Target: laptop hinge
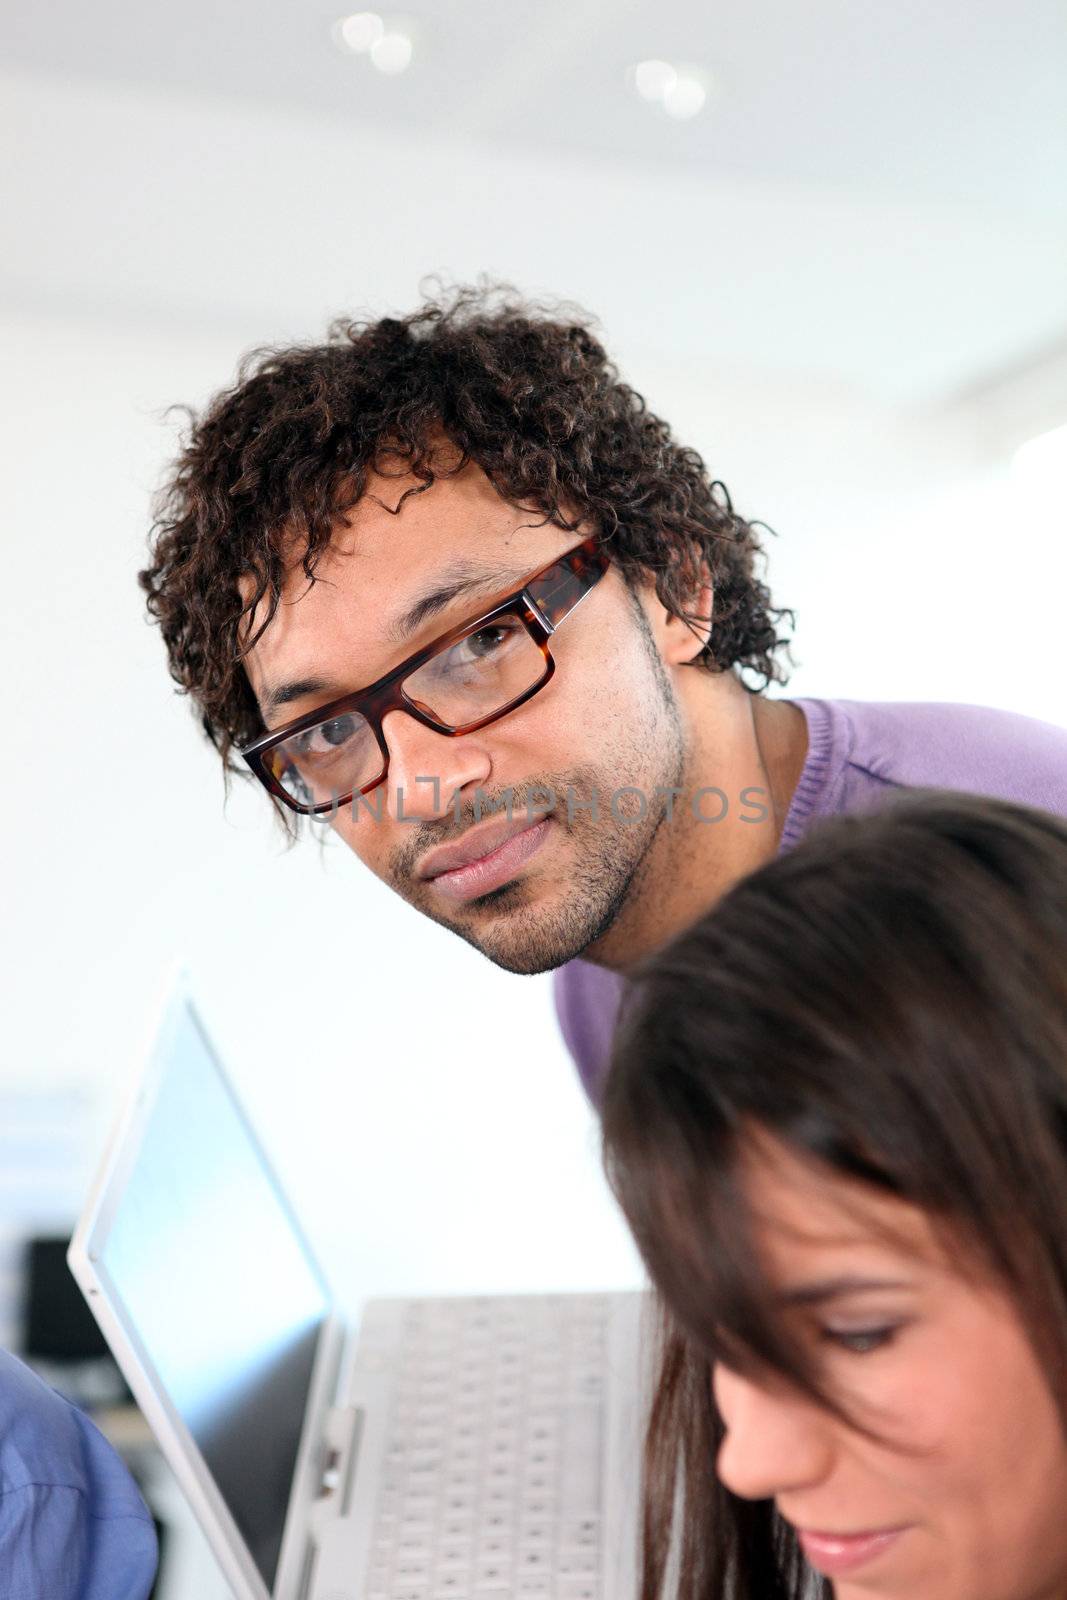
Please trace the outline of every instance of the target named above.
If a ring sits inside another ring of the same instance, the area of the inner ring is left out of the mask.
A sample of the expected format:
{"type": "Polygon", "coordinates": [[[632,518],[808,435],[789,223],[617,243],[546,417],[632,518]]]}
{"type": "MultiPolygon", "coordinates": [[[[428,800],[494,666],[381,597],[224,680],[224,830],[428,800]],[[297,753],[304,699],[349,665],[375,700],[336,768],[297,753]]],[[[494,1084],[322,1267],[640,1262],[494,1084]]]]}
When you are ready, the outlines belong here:
{"type": "Polygon", "coordinates": [[[311,1581],[315,1594],[336,1595],[338,1600],[358,1600],[362,1594],[370,1546],[376,1500],[385,1451],[385,1427],[389,1386],[383,1379],[362,1377],[353,1381],[347,1405],[333,1408],[325,1416],[320,1442],[317,1492],[309,1508],[308,1535],[316,1551],[311,1581]]]}
{"type": "Polygon", "coordinates": [[[322,1435],[319,1478],[315,1493],[316,1503],[326,1500],[331,1501],[331,1515],[346,1516],[349,1510],[364,1416],[362,1409],[356,1406],[332,1407],[326,1416],[322,1435]]]}
{"type": "Polygon", "coordinates": [[[319,1447],[317,1468],[309,1516],[308,1539],[297,1594],[297,1600],[308,1600],[316,1575],[321,1544],[325,1529],[349,1514],[364,1418],[363,1410],[357,1406],[331,1407],[325,1415],[319,1447]]]}

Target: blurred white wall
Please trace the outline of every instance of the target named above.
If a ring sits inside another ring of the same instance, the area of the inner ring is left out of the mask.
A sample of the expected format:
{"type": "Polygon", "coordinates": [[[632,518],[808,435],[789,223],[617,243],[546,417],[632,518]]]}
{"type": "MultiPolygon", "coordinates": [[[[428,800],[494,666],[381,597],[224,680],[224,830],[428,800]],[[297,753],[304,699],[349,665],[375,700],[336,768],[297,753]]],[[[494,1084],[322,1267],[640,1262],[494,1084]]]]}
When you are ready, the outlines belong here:
{"type": "Polygon", "coordinates": [[[615,1285],[636,1281],[637,1263],[599,1175],[594,1126],[556,1032],[546,979],[512,978],[407,909],[337,848],[284,850],[260,797],[238,786],[225,809],[216,761],[170,684],[134,580],[144,556],[148,498],[177,437],[162,413],[172,401],[203,402],[251,344],[319,334],[332,313],[410,306],[423,273],[502,273],[526,288],[585,299],[626,375],[728,484],[739,508],[778,530],[768,545],[774,596],[798,611],[796,693],[986,702],[1065,722],[1061,645],[1065,531],[1062,503],[1024,506],[1007,464],[1022,435],[1067,419],[1067,387],[1057,380],[1036,408],[1026,384],[959,386],[980,305],[937,247],[968,240],[989,294],[999,272],[1017,345],[1047,325],[1062,218],[998,230],[975,212],[721,187],[636,166],[503,153],[469,143],[427,151],[400,133],[348,135],[312,116],[26,77],[7,82],[6,113],[22,154],[9,179],[0,280],[0,412],[5,500],[0,668],[4,683],[2,1082],[7,1087],[92,1088],[82,1156],[87,1173],[144,1036],[160,977],[175,958],[189,965],[208,1018],[330,1274],[348,1299],[387,1290],[615,1285]],[[649,253],[619,252],[620,219],[642,218],[649,253]]]}

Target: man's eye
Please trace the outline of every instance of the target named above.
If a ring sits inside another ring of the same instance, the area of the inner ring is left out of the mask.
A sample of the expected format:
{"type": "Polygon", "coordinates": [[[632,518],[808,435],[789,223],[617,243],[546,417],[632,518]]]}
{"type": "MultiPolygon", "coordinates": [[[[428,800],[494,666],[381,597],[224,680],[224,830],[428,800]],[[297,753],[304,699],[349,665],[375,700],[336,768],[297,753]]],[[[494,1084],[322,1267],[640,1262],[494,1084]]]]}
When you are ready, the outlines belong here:
{"type": "Polygon", "coordinates": [[[351,716],[342,716],[317,725],[299,736],[299,750],[302,755],[312,755],[324,753],[337,749],[351,739],[355,730],[355,719],[351,716]]]}
{"type": "Polygon", "coordinates": [[[481,660],[491,655],[510,635],[512,630],[506,626],[498,625],[480,630],[463,641],[463,649],[473,660],[481,660]]]}
{"type": "Polygon", "coordinates": [[[332,747],[341,746],[353,733],[353,719],[349,717],[341,717],[323,723],[317,731],[320,739],[326,744],[332,747]]]}

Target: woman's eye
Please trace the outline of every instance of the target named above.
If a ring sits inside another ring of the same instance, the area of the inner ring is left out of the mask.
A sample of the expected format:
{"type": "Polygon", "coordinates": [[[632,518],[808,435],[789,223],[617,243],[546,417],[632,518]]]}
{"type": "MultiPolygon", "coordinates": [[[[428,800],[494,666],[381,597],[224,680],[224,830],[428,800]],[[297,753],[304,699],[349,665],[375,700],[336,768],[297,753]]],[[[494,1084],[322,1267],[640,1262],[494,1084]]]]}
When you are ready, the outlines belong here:
{"type": "Polygon", "coordinates": [[[829,1341],[854,1354],[867,1354],[888,1344],[897,1331],[896,1326],[881,1326],[875,1328],[847,1330],[824,1327],[821,1331],[822,1338],[829,1341]]]}

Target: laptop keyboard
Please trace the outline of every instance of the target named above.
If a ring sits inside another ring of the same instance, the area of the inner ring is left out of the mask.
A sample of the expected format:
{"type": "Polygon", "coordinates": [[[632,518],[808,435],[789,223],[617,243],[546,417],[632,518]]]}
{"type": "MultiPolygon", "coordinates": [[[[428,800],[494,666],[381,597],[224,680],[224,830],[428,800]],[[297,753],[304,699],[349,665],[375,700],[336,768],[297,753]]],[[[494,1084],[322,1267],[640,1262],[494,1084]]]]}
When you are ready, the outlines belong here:
{"type": "Polygon", "coordinates": [[[577,1295],[443,1299],[411,1302],[405,1310],[365,1600],[600,1600],[602,1429],[609,1296],[577,1295]]]}

